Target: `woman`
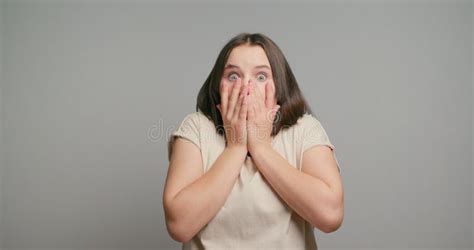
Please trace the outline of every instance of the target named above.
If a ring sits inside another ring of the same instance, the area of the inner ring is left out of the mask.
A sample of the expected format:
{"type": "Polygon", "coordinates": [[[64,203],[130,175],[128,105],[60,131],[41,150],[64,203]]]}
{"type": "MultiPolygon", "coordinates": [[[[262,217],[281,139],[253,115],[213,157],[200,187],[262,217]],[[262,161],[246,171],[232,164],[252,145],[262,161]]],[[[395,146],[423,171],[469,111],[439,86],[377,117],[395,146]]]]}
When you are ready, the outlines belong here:
{"type": "Polygon", "coordinates": [[[335,153],[335,149],[318,119],[314,117],[298,86],[294,76],[282,52],[274,42],[263,34],[241,33],[230,40],[221,51],[211,72],[198,94],[196,112],[188,114],[171,136],[168,146],[170,163],[164,189],[163,200],[167,230],[173,239],[183,243],[182,249],[318,249],[313,232],[314,226],[326,233],[335,231],[342,224],[344,209],[344,197],[339,165],[335,153]]]}

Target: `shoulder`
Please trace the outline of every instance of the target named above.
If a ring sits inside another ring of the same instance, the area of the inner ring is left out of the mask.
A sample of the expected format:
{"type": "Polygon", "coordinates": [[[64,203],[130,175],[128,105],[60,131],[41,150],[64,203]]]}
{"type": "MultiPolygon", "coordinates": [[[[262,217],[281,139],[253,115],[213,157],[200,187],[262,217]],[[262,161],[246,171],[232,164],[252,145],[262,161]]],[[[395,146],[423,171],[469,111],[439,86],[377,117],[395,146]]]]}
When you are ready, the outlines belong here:
{"type": "Polygon", "coordinates": [[[302,141],[312,141],[314,140],[327,142],[329,139],[325,129],[322,124],[320,120],[315,115],[308,113],[306,113],[298,119],[297,126],[298,134],[299,134],[302,141]]]}
{"type": "Polygon", "coordinates": [[[194,126],[199,127],[204,120],[205,116],[201,111],[194,111],[186,114],[185,115],[181,122],[181,125],[189,124],[194,126]]]}
{"type": "Polygon", "coordinates": [[[168,157],[170,160],[173,145],[176,137],[180,137],[189,141],[196,145],[200,150],[201,148],[201,116],[200,112],[195,111],[190,113],[185,114],[181,121],[177,124],[178,126],[172,132],[168,140],[168,157]]]}
{"type": "Polygon", "coordinates": [[[281,132],[284,134],[288,134],[297,135],[303,136],[304,133],[311,124],[318,124],[319,120],[311,114],[309,113],[303,113],[296,121],[293,125],[289,126],[288,125],[284,125],[285,129],[284,128],[281,132]]]}
{"type": "Polygon", "coordinates": [[[312,127],[317,127],[321,126],[321,124],[318,118],[312,114],[308,113],[304,113],[297,121],[296,126],[299,130],[303,130],[303,131],[312,127]]]}
{"type": "Polygon", "coordinates": [[[185,114],[184,119],[185,120],[196,121],[200,120],[201,114],[201,112],[199,111],[192,111],[194,112],[187,113],[185,114]]]}
{"type": "Polygon", "coordinates": [[[182,119],[180,124],[178,124],[178,129],[176,130],[192,130],[196,133],[209,133],[209,131],[215,131],[215,127],[214,124],[202,111],[198,110],[199,111],[194,111],[186,114],[183,119],[182,119]]]}

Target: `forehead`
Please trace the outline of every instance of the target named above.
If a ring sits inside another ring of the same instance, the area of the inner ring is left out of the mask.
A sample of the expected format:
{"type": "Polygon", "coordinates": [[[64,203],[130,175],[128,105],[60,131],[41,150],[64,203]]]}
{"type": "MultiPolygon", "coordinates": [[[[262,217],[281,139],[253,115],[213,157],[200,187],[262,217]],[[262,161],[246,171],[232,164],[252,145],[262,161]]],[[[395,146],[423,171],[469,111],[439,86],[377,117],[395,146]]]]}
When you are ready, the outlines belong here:
{"type": "Polygon", "coordinates": [[[228,58],[227,63],[241,65],[241,66],[264,65],[270,65],[269,61],[265,52],[263,48],[257,45],[250,46],[248,45],[243,45],[233,48],[228,58]]]}

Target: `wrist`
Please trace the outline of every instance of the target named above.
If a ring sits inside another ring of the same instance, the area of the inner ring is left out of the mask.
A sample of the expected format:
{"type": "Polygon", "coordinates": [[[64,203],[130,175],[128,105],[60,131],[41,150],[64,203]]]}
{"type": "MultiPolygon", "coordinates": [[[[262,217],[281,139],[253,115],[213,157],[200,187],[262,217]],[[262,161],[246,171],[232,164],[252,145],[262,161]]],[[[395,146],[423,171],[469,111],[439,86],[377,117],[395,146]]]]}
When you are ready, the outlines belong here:
{"type": "Polygon", "coordinates": [[[238,152],[240,154],[246,155],[248,151],[247,147],[244,145],[230,145],[226,146],[226,149],[233,152],[238,152]]]}
{"type": "Polygon", "coordinates": [[[249,147],[249,150],[250,154],[254,155],[258,155],[265,151],[267,151],[273,149],[272,145],[269,143],[261,143],[263,144],[259,144],[252,147],[249,147]]]}

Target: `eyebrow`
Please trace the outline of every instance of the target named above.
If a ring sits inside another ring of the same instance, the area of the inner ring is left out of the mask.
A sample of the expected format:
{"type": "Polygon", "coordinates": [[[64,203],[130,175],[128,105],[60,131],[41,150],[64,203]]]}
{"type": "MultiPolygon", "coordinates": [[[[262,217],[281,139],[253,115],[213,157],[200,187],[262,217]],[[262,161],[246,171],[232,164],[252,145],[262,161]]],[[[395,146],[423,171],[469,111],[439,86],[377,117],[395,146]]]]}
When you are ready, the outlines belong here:
{"type": "MultiPolygon", "coordinates": [[[[232,68],[238,68],[240,69],[237,65],[229,64],[228,63],[225,67],[225,69],[232,68]]],[[[254,68],[266,68],[270,70],[272,69],[268,66],[266,65],[259,65],[254,68]]]]}

